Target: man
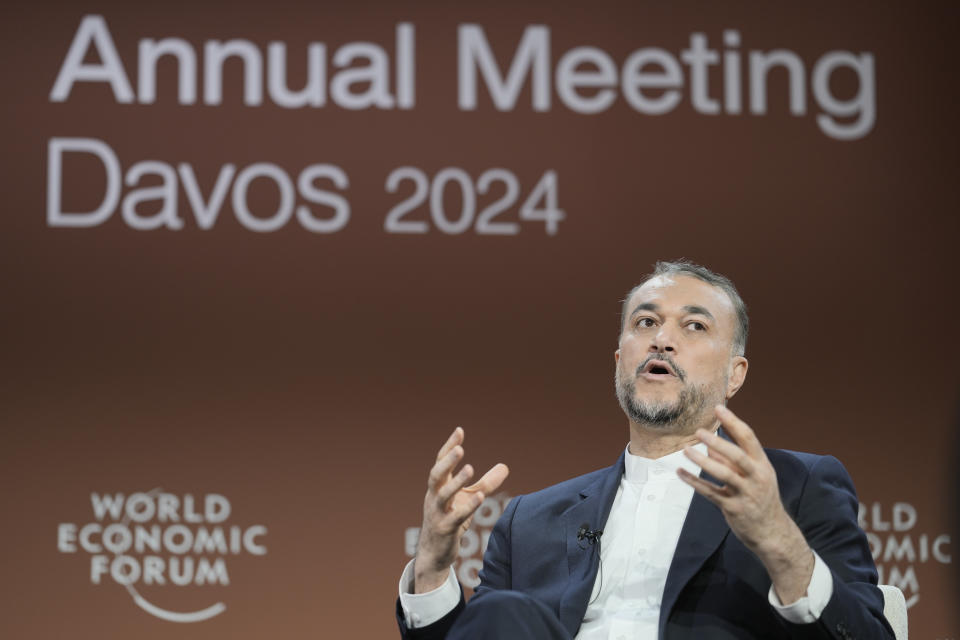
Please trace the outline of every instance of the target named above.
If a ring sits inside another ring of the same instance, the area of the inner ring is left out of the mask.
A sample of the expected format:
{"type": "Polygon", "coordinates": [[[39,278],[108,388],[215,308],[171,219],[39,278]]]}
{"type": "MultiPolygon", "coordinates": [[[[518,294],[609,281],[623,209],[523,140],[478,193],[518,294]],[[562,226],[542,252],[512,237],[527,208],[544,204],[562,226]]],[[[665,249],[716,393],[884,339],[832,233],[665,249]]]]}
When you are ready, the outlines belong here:
{"type": "Polygon", "coordinates": [[[450,566],[474,511],[507,478],[507,467],[498,464],[470,487],[471,466],[453,472],[463,458],[464,433],[458,427],[443,446],[430,473],[416,558],[405,569],[396,613],[405,638],[675,639],[682,638],[891,638],[866,537],[857,525],[857,501],[850,477],[835,458],[762,448],[751,428],[724,406],[745,382],[748,366],[745,354],[748,324],[745,306],[731,281],[700,266],[684,261],[657,263],[654,273],[630,292],[624,303],[619,344],[615,353],[617,397],[629,420],[630,444],[613,466],[511,501],[491,534],[477,591],[466,607],[450,566]]]}

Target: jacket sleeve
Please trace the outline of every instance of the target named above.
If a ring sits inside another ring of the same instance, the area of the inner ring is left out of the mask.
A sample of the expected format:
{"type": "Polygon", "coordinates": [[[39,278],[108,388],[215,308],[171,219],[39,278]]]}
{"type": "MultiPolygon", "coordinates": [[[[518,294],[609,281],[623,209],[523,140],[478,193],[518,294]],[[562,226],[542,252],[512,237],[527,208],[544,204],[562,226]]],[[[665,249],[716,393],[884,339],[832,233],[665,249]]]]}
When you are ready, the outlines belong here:
{"type": "MultiPolygon", "coordinates": [[[[511,500],[491,532],[484,555],[483,566],[479,574],[480,584],[476,589],[473,598],[480,597],[483,593],[498,589],[509,589],[511,584],[510,539],[510,528],[520,497],[511,500]]],[[[399,597],[396,603],[396,616],[402,640],[443,640],[466,605],[461,585],[460,601],[457,606],[441,619],[427,626],[413,629],[407,627],[399,597]]]]}
{"type": "Polygon", "coordinates": [[[484,554],[482,569],[479,573],[480,583],[476,589],[473,598],[478,597],[487,591],[502,589],[512,589],[511,531],[514,517],[520,502],[523,496],[518,496],[511,500],[496,523],[488,541],[486,550],[484,554]]]}
{"type": "Polygon", "coordinates": [[[445,637],[465,606],[463,592],[461,587],[459,602],[456,607],[439,620],[427,626],[418,628],[409,628],[406,623],[399,597],[396,602],[396,616],[402,639],[407,640],[441,640],[445,637]]]}
{"type": "Polygon", "coordinates": [[[847,640],[894,639],[893,631],[883,615],[883,595],[877,587],[877,573],[865,534],[857,522],[858,501],[852,480],[842,464],[833,456],[824,456],[814,463],[799,502],[796,520],[811,547],[817,552],[831,570],[833,586],[833,593],[818,621],[807,625],[793,625],[795,638],[826,637],[847,640]]]}

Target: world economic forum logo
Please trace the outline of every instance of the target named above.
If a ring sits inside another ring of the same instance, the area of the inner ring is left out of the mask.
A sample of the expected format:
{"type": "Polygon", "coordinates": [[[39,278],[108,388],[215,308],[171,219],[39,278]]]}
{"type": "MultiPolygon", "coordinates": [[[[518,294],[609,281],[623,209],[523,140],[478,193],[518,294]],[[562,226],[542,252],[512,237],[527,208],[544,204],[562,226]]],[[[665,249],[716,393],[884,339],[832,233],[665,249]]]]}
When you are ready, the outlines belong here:
{"type": "Polygon", "coordinates": [[[907,607],[913,607],[920,599],[920,583],[917,570],[918,565],[933,564],[947,565],[952,563],[952,542],[950,533],[929,532],[917,524],[921,522],[918,510],[912,503],[899,501],[891,503],[875,501],[869,504],[859,504],[859,524],[866,534],[870,549],[878,570],[878,583],[897,586],[904,594],[907,607]]]}
{"type": "Polygon", "coordinates": [[[191,494],[175,495],[157,488],[147,492],[123,493],[90,493],[93,521],[82,524],[68,522],[58,524],[57,547],[61,553],[90,553],[90,580],[95,586],[109,580],[124,587],[136,605],[152,615],[168,621],[186,623],[204,621],[226,611],[226,604],[219,601],[188,611],[172,611],[155,604],[141,594],[139,588],[146,586],[180,587],[231,584],[226,559],[244,553],[261,557],[268,552],[264,541],[268,528],[259,524],[243,526],[229,522],[232,511],[229,500],[223,495],[210,493],[198,498],[191,494]]]}

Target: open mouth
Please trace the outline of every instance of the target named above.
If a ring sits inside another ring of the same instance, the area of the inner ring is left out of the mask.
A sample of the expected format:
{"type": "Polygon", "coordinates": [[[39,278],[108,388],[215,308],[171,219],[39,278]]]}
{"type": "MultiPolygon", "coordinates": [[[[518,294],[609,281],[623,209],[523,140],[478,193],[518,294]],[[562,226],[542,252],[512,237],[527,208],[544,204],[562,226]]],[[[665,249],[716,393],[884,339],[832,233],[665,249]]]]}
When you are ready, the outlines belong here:
{"type": "Polygon", "coordinates": [[[665,360],[655,359],[650,359],[642,368],[641,373],[650,378],[667,378],[678,377],[676,372],[671,364],[665,360]]]}

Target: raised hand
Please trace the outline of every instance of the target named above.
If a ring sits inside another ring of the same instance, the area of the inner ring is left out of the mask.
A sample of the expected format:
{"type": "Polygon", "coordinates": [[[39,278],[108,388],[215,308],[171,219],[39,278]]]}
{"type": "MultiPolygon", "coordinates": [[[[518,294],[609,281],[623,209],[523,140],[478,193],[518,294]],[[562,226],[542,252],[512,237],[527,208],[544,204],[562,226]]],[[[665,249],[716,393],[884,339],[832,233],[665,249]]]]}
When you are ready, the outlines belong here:
{"type": "Polygon", "coordinates": [[[424,500],[423,519],[418,542],[414,569],[415,593],[423,593],[437,588],[446,580],[449,568],[455,559],[460,545],[460,539],[469,527],[472,516],[486,497],[497,490],[509,474],[509,468],[501,463],[494,466],[472,485],[464,486],[475,475],[472,466],[466,463],[455,475],[454,470],[464,457],[463,443],[465,435],[462,428],[457,427],[439,451],[429,475],[427,491],[424,500]]]}
{"type": "Polygon", "coordinates": [[[763,563],[783,604],[789,604],[805,594],[814,566],[814,556],[802,533],[782,505],[775,471],[753,430],[726,407],[719,405],[715,409],[718,418],[734,442],[730,442],[709,431],[700,428],[696,434],[698,439],[709,447],[707,456],[689,447],[685,451],[686,455],[723,485],[714,484],[681,469],[678,475],[697,492],[719,507],[732,531],[763,563]]]}

